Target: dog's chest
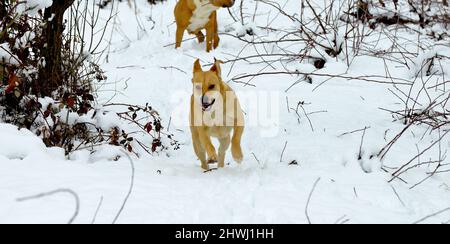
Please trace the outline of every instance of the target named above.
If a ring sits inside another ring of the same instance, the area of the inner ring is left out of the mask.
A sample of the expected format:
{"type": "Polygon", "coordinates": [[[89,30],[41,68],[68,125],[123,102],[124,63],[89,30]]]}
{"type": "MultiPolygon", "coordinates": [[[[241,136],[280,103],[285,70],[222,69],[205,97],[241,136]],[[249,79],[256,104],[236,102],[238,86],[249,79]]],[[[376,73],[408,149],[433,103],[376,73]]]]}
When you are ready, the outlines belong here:
{"type": "Polygon", "coordinates": [[[217,138],[223,138],[227,136],[231,131],[233,127],[233,123],[234,119],[229,117],[223,118],[219,118],[212,114],[215,112],[211,113],[203,113],[202,117],[204,125],[210,125],[206,128],[208,128],[208,132],[210,136],[217,138]]]}
{"type": "Polygon", "coordinates": [[[190,20],[190,24],[187,29],[191,32],[195,32],[205,27],[204,26],[209,22],[210,15],[215,11],[219,9],[220,8],[213,5],[208,1],[210,0],[194,0],[194,2],[196,6],[196,10],[194,11],[192,16],[190,20]]]}
{"type": "Polygon", "coordinates": [[[228,136],[231,132],[233,127],[225,126],[218,126],[216,127],[212,127],[208,128],[209,135],[212,137],[217,138],[224,138],[228,136]]]}

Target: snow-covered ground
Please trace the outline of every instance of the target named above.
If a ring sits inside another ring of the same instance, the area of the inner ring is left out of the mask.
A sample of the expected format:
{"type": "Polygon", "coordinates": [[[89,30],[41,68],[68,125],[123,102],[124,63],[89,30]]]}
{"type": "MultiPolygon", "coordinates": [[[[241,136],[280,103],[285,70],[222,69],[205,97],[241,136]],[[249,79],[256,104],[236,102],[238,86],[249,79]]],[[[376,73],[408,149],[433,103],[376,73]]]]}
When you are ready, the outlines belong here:
{"type": "MultiPolygon", "coordinates": [[[[99,103],[112,102],[144,105],[148,102],[161,113],[164,125],[182,145],[180,149],[153,156],[143,154],[141,158],[133,158],[136,175],[133,190],[117,223],[308,223],[305,209],[314,184],[320,178],[309,201],[308,214],[312,223],[409,223],[450,206],[450,173],[437,174],[413,189],[409,188],[424,179],[434,167],[425,165],[405,175],[406,184],[398,179],[388,183],[394,168],[404,164],[439,137],[435,134],[422,136],[426,131],[426,127],[415,126],[400,139],[382,162],[369,157],[376,153],[405,127],[401,122],[394,122],[390,114],[379,108],[402,109],[398,99],[390,91],[393,85],[368,82],[363,79],[352,80],[314,76],[312,84],[302,82],[290,88],[300,77],[285,75],[260,76],[250,81],[251,85],[232,82],[231,78],[240,74],[274,71],[267,63],[252,64],[242,61],[223,64],[223,77],[237,92],[246,113],[247,126],[243,141],[245,159],[242,165],[236,165],[229,154],[226,168],[206,173],[202,171],[193,151],[187,122],[188,102],[191,91],[191,69],[196,58],[200,58],[206,69],[214,57],[226,61],[238,55],[256,55],[260,51],[233,37],[222,35],[220,48],[208,54],[196,40],[188,40],[178,51],[173,48],[175,26],[172,12],[176,0],[150,7],[145,0],[138,0],[136,11],[124,3],[119,4],[108,59],[103,65],[110,82],[98,87],[99,103]],[[310,118],[310,122],[299,109],[300,120],[295,110],[299,102],[304,102],[303,107],[310,118]],[[365,132],[346,133],[365,128],[365,132]],[[362,159],[358,160],[361,147],[362,159]]],[[[103,147],[91,155],[88,151],[77,152],[68,159],[60,149],[46,148],[40,140],[31,133],[5,124],[0,124],[0,223],[67,223],[75,209],[75,198],[66,192],[39,199],[23,201],[17,199],[57,189],[70,189],[79,195],[80,207],[75,223],[91,223],[95,215],[97,223],[111,223],[119,210],[128,191],[132,171],[128,159],[124,156],[118,161],[112,160],[123,153],[116,147],[103,147]]],[[[336,74],[355,77],[369,75],[386,76],[386,61],[391,76],[414,81],[407,66],[379,58],[361,55],[354,59],[349,68],[344,60],[329,58],[324,69],[315,72],[319,74],[336,74]]],[[[260,5],[253,26],[264,26],[269,22],[271,28],[294,28],[290,20],[278,14],[268,6],[260,5]]],[[[222,9],[219,13],[219,29],[223,32],[234,22],[227,11],[222,9]]],[[[294,62],[287,64],[291,70],[311,71],[316,69],[311,65],[294,62]]],[[[283,8],[288,14],[299,10],[299,1],[289,0],[283,8]]],[[[450,221],[450,212],[427,220],[432,223],[441,223],[450,221]]],[[[374,43],[373,49],[387,49],[391,43],[386,38],[374,43]]],[[[449,56],[448,42],[430,50],[449,56]]],[[[258,29],[257,34],[262,38],[270,38],[277,34],[258,29]]],[[[398,34],[404,39],[417,40],[417,34],[406,32],[398,34]]],[[[441,148],[444,153],[450,146],[449,137],[445,137],[441,148]]],[[[423,158],[432,158],[437,149],[424,153],[423,158]]],[[[450,63],[443,61],[444,70],[450,70],[450,63]]],[[[253,12],[253,1],[249,1],[248,11],[253,12]]],[[[101,11],[105,19],[110,11],[106,9],[101,11]]],[[[268,50],[280,47],[267,45],[268,50]]],[[[404,41],[406,50],[411,42],[404,41]]],[[[282,68],[278,62],[273,68],[282,68]]],[[[290,49],[299,49],[289,44],[290,49]]],[[[381,78],[385,83],[391,80],[381,78]]]]}

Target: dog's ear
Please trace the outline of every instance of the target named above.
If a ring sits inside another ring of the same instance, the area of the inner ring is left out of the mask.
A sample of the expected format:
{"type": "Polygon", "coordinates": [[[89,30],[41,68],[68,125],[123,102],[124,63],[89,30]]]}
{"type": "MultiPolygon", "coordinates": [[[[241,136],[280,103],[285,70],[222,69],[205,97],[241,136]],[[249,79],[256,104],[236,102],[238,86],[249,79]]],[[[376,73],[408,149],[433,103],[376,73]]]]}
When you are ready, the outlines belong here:
{"type": "Polygon", "coordinates": [[[215,61],[214,64],[211,68],[210,71],[211,71],[217,74],[217,76],[221,78],[221,69],[220,65],[223,64],[223,61],[219,60],[218,61],[215,57],[215,61]]]}
{"type": "Polygon", "coordinates": [[[200,61],[201,60],[197,59],[194,64],[193,73],[200,72],[202,71],[202,67],[201,66],[200,61]]]}

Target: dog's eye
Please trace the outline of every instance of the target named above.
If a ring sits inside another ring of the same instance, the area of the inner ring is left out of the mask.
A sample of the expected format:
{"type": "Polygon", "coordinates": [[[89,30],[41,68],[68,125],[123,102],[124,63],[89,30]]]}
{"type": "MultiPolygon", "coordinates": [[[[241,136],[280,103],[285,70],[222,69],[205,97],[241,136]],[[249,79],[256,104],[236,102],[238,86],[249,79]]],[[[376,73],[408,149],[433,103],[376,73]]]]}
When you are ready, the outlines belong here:
{"type": "Polygon", "coordinates": [[[198,86],[195,86],[196,91],[197,90],[201,90],[202,89],[201,85],[196,85],[198,86]]]}
{"type": "Polygon", "coordinates": [[[211,85],[207,88],[210,90],[213,90],[215,87],[215,85],[211,85]]]}

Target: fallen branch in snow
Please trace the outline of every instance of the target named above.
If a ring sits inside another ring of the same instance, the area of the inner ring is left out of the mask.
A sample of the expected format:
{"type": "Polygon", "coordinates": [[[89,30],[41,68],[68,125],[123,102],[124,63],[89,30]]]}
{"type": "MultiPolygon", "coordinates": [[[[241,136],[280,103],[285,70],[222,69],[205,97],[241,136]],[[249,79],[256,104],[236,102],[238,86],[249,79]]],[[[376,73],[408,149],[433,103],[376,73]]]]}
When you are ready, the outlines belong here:
{"type": "Polygon", "coordinates": [[[435,213],[429,215],[413,223],[414,224],[419,224],[431,218],[439,215],[445,212],[450,211],[450,207],[445,209],[444,209],[435,213]]]}
{"type": "Polygon", "coordinates": [[[112,224],[116,224],[126,205],[130,196],[131,196],[134,187],[135,173],[135,168],[134,163],[132,159],[127,152],[126,152],[122,150],[123,154],[126,156],[130,163],[131,169],[131,173],[130,184],[129,189],[125,198],[121,206],[112,223],[112,224]]]}
{"type": "Polygon", "coordinates": [[[275,71],[273,72],[262,72],[258,73],[250,74],[239,75],[232,78],[233,81],[238,81],[247,78],[252,78],[260,76],[269,75],[297,75],[297,76],[301,75],[310,77],[312,76],[332,78],[339,78],[349,80],[356,80],[369,82],[381,84],[400,85],[410,86],[411,82],[407,80],[401,78],[397,78],[396,81],[386,81],[381,79],[387,79],[387,77],[373,76],[354,76],[348,75],[330,74],[314,73],[310,72],[292,71],[275,71]]]}
{"type": "Polygon", "coordinates": [[[308,198],[305,209],[305,214],[307,218],[309,224],[312,224],[308,211],[309,205],[313,194],[318,184],[321,179],[320,176],[315,182],[311,191],[308,198]]]}
{"type": "Polygon", "coordinates": [[[444,138],[450,133],[450,129],[449,131],[445,132],[439,139],[434,142],[428,147],[422,151],[405,164],[404,164],[397,170],[393,173],[392,174],[392,179],[388,181],[391,182],[399,176],[405,173],[409,168],[405,170],[405,168],[411,164],[414,161],[431,149],[437,145],[440,144],[443,139],[444,138]]]}
{"type": "Polygon", "coordinates": [[[359,149],[358,160],[362,160],[363,152],[363,148],[364,140],[368,127],[365,127],[362,134],[361,141],[359,149]]]}
{"type": "Polygon", "coordinates": [[[325,110],[319,111],[310,112],[308,113],[304,107],[304,105],[310,105],[310,103],[306,103],[303,101],[299,101],[295,109],[294,108],[290,108],[288,107],[289,110],[288,111],[292,110],[297,116],[297,120],[300,125],[301,123],[301,119],[302,117],[299,110],[301,109],[303,114],[306,118],[307,119],[312,132],[314,132],[314,126],[310,117],[310,115],[321,113],[325,113],[329,112],[325,110]]]}
{"type": "MultiPolygon", "coordinates": [[[[413,186],[409,188],[412,189],[418,186],[435,175],[443,165],[442,163],[445,159],[447,157],[443,155],[442,148],[442,142],[443,138],[444,137],[440,138],[438,142],[439,150],[439,157],[437,161],[437,165],[433,171],[425,178],[419,182],[413,185],[413,186]]],[[[439,130],[439,134],[441,134],[440,132],[439,130]]],[[[446,155],[446,152],[445,153],[446,155]]]]}
{"type": "Polygon", "coordinates": [[[80,201],[79,197],[76,192],[70,189],[66,189],[62,188],[50,192],[42,193],[35,195],[27,197],[24,197],[16,199],[18,202],[22,202],[30,200],[34,200],[43,198],[62,193],[67,193],[74,197],[76,206],[75,205],[75,209],[74,213],[68,222],[68,224],[72,224],[78,216],[80,208],[80,201]]]}
{"type": "Polygon", "coordinates": [[[91,224],[95,224],[98,213],[103,203],[103,195],[100,199],[99,203],[96,210],[93,218],[91,222],[91,224]]]}
{"type": "Polygon", "coordinates": [[[346,215],[343,215],[343,216],[336,220],[334,224],[338,224],[340,225],[348,223],[350,220],[346,215]]]}
{"type": "Polygon", "coordinates": [[[423,142],[426,132],[432,137],[433,143],[428,147],[421,151],[417,148],[417,154],[412,159],[392,173],[391,183],[395,179],[400,179],[399,176],[411,170],[423,165],[428,165],[437,164],[433,171],[424,179],[410,187],[412,189],[416,187],[432,177],[439,171],[446,157],[447,150],[443,151],[441,145],[449,131],[450,127],[450,111],[448,107],[450,100],[450,91],[442,81],[447,80],[446,75],[446,71],[442,65],[438,68],[436,63],[441,63],[441,59],[448,59],[447,57],[437,54],[433,51],[425,57],[427,58],[418,58],[414,61],[415,67],[411,67],[415,78],[408,91],[404,91],[395,86],[395,90],[389,90],[400,102],[403,110],[397,110],[381,109],[390,113],[395,120],[394,121],[402,122],[405,126],[402,131],[395,136],[387,145],[380,150],[378,156],[382,161],[394,145],[409,131],[413,132],[415,127],[421,126],[428,128],[420,139],[423,142]],[[421,157],[435,152],[435,147],[439,144],[439,149],[437,154],[438,159],[430,159],[421,163],[421,157]],[[430,85],[431,81],[436,81],[436,85],[430,85]],[[412,163],[417,160],[416,164],[412,163]],[[436,136],[439,139],[435,140],[436,136]]]}
{"type": "Polygon", "coordinates": [[[401,198],[397,191],[394,187],[394,186],[391,185],[391,187],[394,193],[400,202],[405,208],[406,206],[406,205],[402,199],[401,198]]]}
{"type": "Polygon", "coordinates": [[[169,69],[176,70],[182,73],[187,74],[187,72],[177,67],[171,66],[161,66],[159,67],[166,70],[169,69]]]}
{"type": "Polygon", "coordinates": [[[263,166],[260,161],[257,157],[255,153],[251,152],[253,153],[251,153],[253,157],[254,157],[258,164],[261,168],[262,170],[264,168],[264,164],[263,166]]]}
{"type": "Polygon", "coordinates": [[[283,162],[283,157],[288,144],[288,141],[286,141],[283,149],[280,157],[280,163],[283,162]]]}
{"type": "Polygon", "coordinates": [[[365,128],[352,131],[343,133],[338,136],[338,137],[342,137],[348,135],[356,133],[363,131],[364,131],[371,128],[370,126],[366,126],[365,128]]]}
{"type": "MultiPolygon", "coordinates": [[[[436,74],[427,72],[427,79],[425,79],[425,73],[421,73],[421,77],[416,77],[417,81],[412,84],[408,93],[406,93],[397,88],[398,94],[391,90],[391,92],[403,103],[404,109],[399,111],[394,111],[386,109],[381,109],[389,112],[396,121],[400,121],[406,125],[402,131],[398,134],[378,153],[378,157],[383,160],[389,151],[405,133],[406,131],[411,130],[415,126],[426,126],[427,130],[420,140],[422,141],[426,133],[437,136],[437,140],[433,139],[433,143],[422,151],[417,148],[417,155],[397,169],[392,175],[390,182],[396,179],[401,175],[413,169],[425,164],[429,165],[434,164],[438,164],[430,175],[421,181],[413,185],[411,189],[416,187],[435,175],[441,167],[446,157],[447,151],[443,151],[441,144],[450,131],[450,110],[447,108],[450,100],[450,91],[444,86],[439,89],[436,87],[430,88],[429,83],[431,79],[436,74]],[[432,153],[437,145],[439,145],[438,156],[437,160],[429,160],[425,162],[421,162],[420,158],[427,153],[432,153]],[[412,165],[415,160],[418,160],[417,164],[412,165]]],[[[422,63],[420,70],[430,70],[430,67],[425,67],[429,61],[422,63]]],[[[445,73],[442,69],[442,80],[445,80],[445,73]]]]}

